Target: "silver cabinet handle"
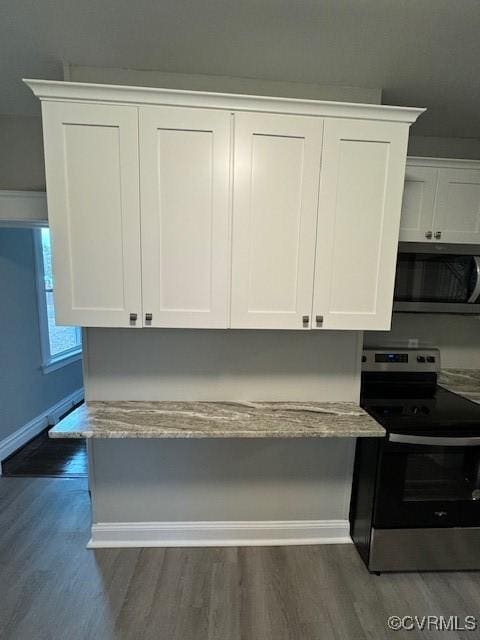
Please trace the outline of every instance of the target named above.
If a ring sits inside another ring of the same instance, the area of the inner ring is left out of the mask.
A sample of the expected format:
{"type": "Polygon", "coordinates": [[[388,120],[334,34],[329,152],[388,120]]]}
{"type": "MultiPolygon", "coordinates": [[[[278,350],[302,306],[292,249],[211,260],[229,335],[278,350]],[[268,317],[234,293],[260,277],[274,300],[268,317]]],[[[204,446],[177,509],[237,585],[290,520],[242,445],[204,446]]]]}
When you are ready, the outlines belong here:
{"type": "Polygon", "coordinates": [[[428,230],[430,231],[425,232],[425,238],[430,239],[431,239],[433,234],[432,235],[432,231],[428,230]]]}
{"type": "Polygon", "coordinates": [[[145,316],[145,321],[147,322],[151,322],[153,318],[153,314],[151,313],[146,313],[145,316]]]}
{"type": "Polygon", "coordinates": [[[308,327],[309,323],[309,315],[303,315],[302,317],[302,321],[303,327],[308,327]]]}
{"type": "Polygon", "coordinates": [[[324,318],[323,315],[316,315],[316,326],[318,327],[322,327],[323,325],[324,318]]]}
{"type": "Polygon", "coordinates": [[[470,303],[475,303],[480,296],[480,256],[474,256],[473,259],[475,263],[475,270],[476,282],[472,293],[467,302],[470,303]]]}
{"type": "Polygon", "coordinates": [[[129,321],[133,323],[137,321],[137,313],[130,313],[129,316],[129,321]]]}
{"type": "Polygon", "coordinates": [[[389,433],[388,440],[392,442],[405,444],[439,446],[454,446],[458,447],[465,446],[480,446],[480,437],[476,436],[470,437],[459,437],[437,436],[419,436],[411,434],[405,434],[389,433]]]}
{"type": "Polygon", "coordinates": [[[440,231],[436,231],[434,234],[434,238],[437,239],[441,239],[442,235],[442,232],[440,231]]]}

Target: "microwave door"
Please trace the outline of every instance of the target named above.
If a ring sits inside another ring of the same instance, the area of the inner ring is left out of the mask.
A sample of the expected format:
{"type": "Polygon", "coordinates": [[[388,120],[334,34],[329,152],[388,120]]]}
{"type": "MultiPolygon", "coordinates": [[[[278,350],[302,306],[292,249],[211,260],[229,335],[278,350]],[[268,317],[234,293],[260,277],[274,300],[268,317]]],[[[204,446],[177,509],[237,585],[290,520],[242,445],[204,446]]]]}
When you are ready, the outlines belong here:
{"type": "Polygon", "coordinates": [[[444,255],[424,253],[420,254],[403,252],[398,254],[395,288],[394,311],[407,312],[470,314],[480,314],[480,256],[473,256],[464,254],[444,255]]]}
{"type": "Polygon", "coordinates": [[[480,256],[473,256],[474,266],[474,283],[473,290],[468,300],[468,304],[474,304],[480,301],[480,256]]]}

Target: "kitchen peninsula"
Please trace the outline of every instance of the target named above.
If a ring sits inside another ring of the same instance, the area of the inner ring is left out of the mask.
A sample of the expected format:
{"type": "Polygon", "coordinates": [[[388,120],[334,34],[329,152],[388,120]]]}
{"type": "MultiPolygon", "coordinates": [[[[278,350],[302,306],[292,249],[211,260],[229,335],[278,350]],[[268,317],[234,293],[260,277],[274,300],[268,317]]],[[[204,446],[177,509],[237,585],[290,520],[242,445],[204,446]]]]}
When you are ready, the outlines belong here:
{"type": "Polygon", "coordinates": [[[395,270],[409,128],[424,110],[417,108],[80,83],[27,80],[27,84],[41,100],[57,323],[83,327],[85,405],[59,424],[51,437],[87,437],[93,525],[91,546],[157,546],[191,544],[288,544],[350,542],[348,516],[355,437],[383,437],[383,429],[359,408],[362,331],[390,329],[395,270]]]}
{"type": "Polygon", "coordinates": [[[183,438],[278,438],[347,437],[383,437],[385,430],[361,408],[353,402],[216,402],[121,402],[90,402],[78,408],[57,424],[49,433],[52,438],[183,438]]]}

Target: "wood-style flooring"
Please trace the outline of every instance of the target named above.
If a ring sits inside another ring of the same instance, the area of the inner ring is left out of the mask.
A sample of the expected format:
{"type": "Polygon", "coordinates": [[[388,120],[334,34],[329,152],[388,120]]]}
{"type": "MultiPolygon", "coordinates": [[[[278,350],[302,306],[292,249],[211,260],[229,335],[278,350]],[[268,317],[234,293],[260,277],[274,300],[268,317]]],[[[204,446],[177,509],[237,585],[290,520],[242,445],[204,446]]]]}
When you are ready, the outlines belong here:
{"type": "Polygon", "coordinates": [[[2,474],[7,477],[23,476],[28,477],[56,477],[75,478],[86,477],[88,473],[88,463],[85,439],[49,439],[48,432],[49,428],[34,438],[2,463],[2,474]]]}
{"type": "Polygon", "coordinates": [[[480,573],[442,573],[369,575],[352,545],[281,547],[87,550],[85,546],[89,537],[90,507],[85,479],[62,479],[0,478],[0,639],[5,640],[352,640],[479,638],[479,632],[387,631],[386,622],[388,615],[480,615],[480,573]]]}

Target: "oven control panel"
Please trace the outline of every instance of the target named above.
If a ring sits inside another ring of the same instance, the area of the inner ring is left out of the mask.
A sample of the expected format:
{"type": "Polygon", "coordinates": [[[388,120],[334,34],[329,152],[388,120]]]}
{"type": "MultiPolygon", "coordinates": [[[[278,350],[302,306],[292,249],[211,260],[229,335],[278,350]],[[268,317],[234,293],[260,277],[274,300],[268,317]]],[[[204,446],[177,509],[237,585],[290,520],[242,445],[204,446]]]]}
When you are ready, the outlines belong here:
{"type": "Polygon", "coordinates": [[[395,347],[391,348],[381,347],[378,348],[370,347],[364,349],[362,355],[362,371],[369,371],[373,372],[377,371],[420,372],[434,372],[438,373],[440,370],[440,353],[438,349],[434,348],[401,348],[395,347]]]}

